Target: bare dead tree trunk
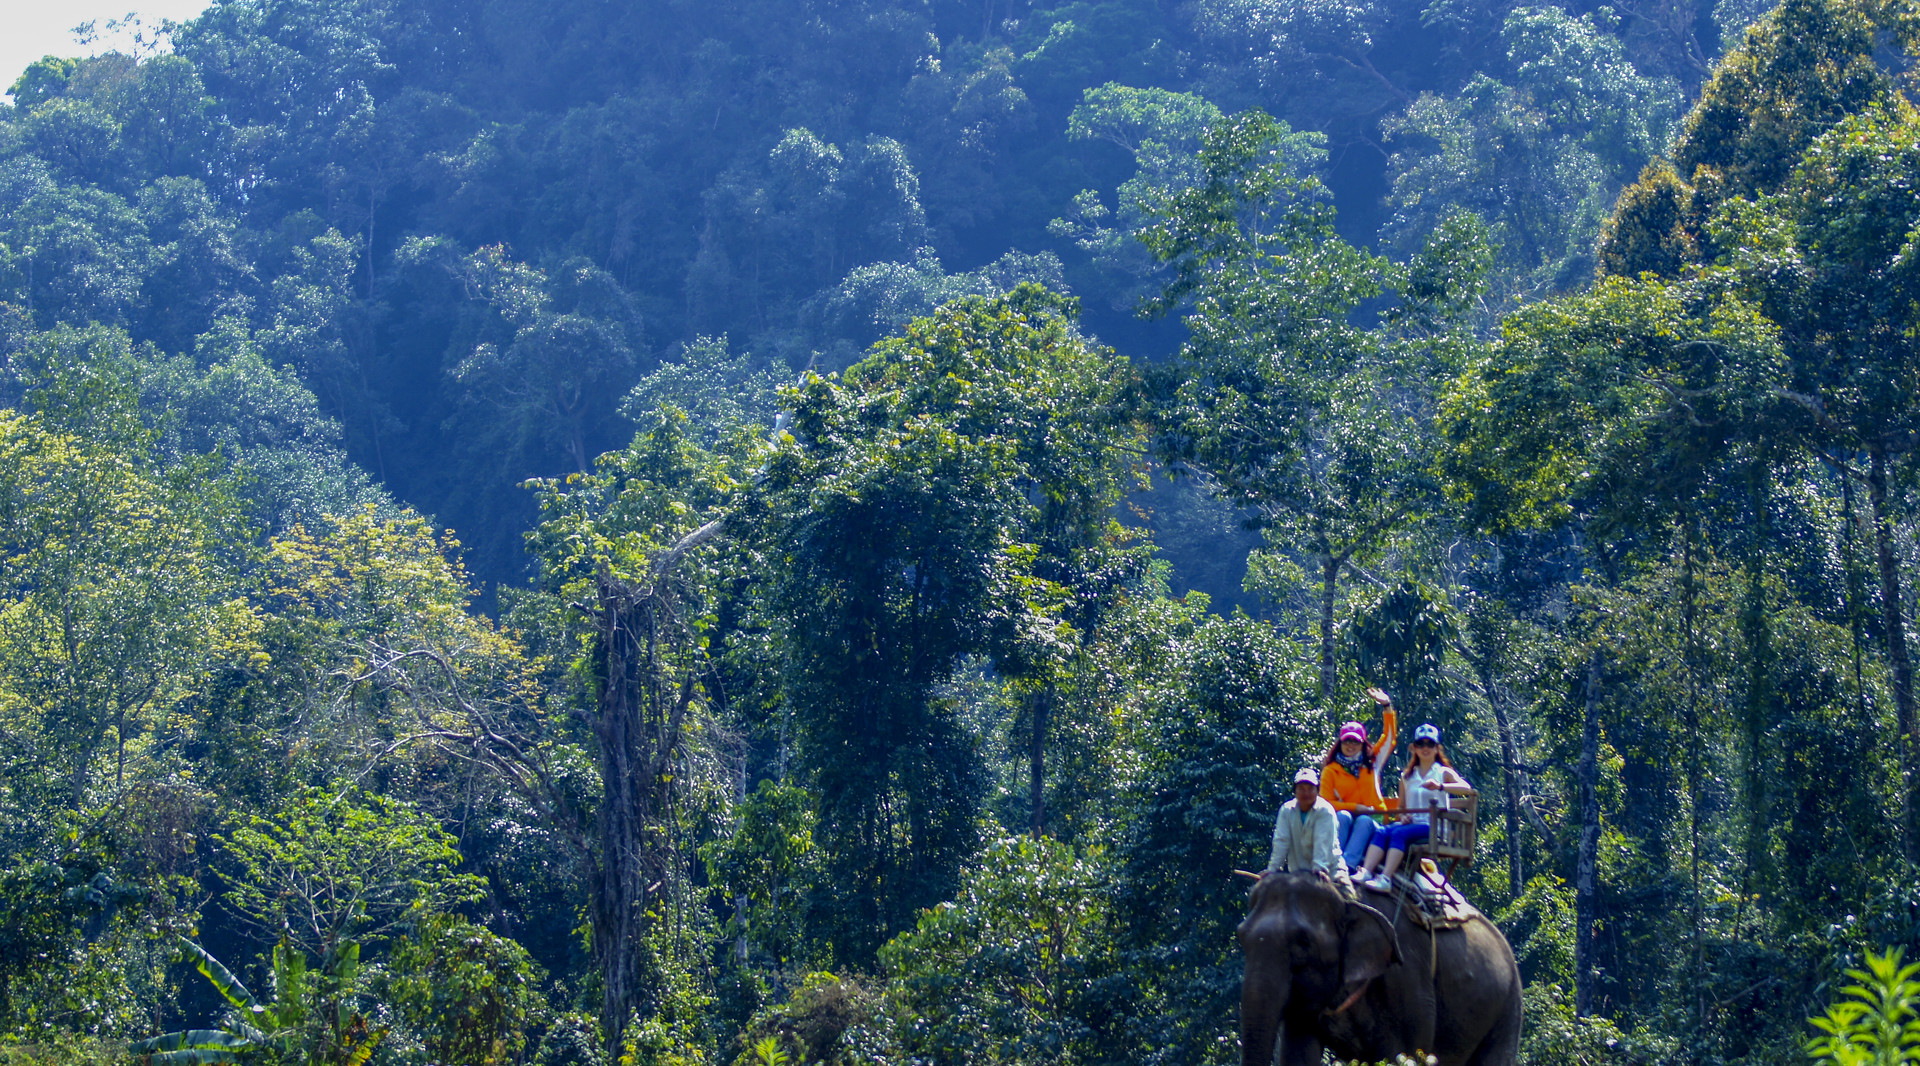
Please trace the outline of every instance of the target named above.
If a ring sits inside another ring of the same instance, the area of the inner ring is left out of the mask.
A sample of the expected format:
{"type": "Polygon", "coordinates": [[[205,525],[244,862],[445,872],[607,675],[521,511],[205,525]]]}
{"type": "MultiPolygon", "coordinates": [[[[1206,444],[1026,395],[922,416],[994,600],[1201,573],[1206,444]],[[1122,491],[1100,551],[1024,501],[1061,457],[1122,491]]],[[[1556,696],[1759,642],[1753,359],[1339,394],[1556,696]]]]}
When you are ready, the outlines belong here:
{"type": "Polygon", "coordinates": [[[635,658],[644,658],[633,631],[627,603],[611,577],[603,575],[600,584],[600,636],[604,675],[596,725],[602,795],[597,815],[599,846],[592,886],[593,947],[602,980],[602,1029],[610,1048],[618,1048],[628,1020],[642,1007],[645,979],[637,946],[645,940],[644,882],[638,866],[644,851],[641,811],[643,784],[638,779],[640,732],[635,658]]]}
{"type": "Polygon", "coordinates": [[[1599,738],[1600,656],[1596,650],[1589,658],[1585,688],[1585,701],[1582,743],[1577,775],[1581,812],[1581,832],[1575,874],[1575,1010],[1577,1016],[1586,1017],[1593,1008],[1595,933],[1597,922],[1597,857],[1600,832],[1600,814],[1597,787],[1599,738]]]}
{"type": "Polygon", "coordinates": [[[683,718],[694,691],[691,675],[676,688],[665,674],[661,651],[664,605],[653,589],[642,589],[603,570],[598,577],[597,623],[602,684],[594,726],[598,744],[602,797],[597,815],[598,847],[590,877],[593,951],[603,984],[601,1023],[610,1050],[618,1049],[629,1021],[652,1010],[657,990],[658,964],[647,947],[653,898],[673,881],[674,863],[667,823],[671,811],[672,763],[680,755],[683,718]]]}
{"type": "Polygon", "coordinates": [[[1905,775],[1903,826],[1909,860],[1920,859],[1920,832],[1916,832],[1915,807],[1912,792],[1915,781],[1914,755],[1920,748],[1920,736],[1916,736],[1916,723],[1911,665],[1907,649],[1900,574],[1893,542],[1893,527],[1888,508],[1887,449],[1877,443],[1869,448],[1868,487],[1879,581],[1882,614],[1900,741],[1900,764],[1905,775]]]}

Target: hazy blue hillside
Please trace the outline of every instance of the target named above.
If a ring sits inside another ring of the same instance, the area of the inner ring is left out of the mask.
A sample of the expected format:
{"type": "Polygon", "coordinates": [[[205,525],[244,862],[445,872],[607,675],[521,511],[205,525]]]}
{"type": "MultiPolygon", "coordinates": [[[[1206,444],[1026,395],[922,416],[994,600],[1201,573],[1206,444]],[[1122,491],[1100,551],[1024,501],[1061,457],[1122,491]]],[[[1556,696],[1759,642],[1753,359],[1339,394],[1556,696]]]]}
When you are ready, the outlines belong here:
{"type": "MultiPolygon", "coordinates": [[[[1501,294],[1556,292],[1589,276],[1592,240],[1614,196],[1667,141],[1684,95],[1697,89],[1723,33],[1706,6],[1630,15],[1551,8],[1123,2],[1048,7],[939,4],[222,3],[173,33],[174,53],[138,65],[117,56],[30,69],[5,124],[8,298],[36,329],[60,322],[108,322],[166,353],[192,353],[211,329],[245,328],[273,366],[292,366],[341,427],[349,454],[393,494],[461,531],[480,577],[517,581],[533,503],[518,481],[576,470],[632,432],[620,399],[640,378],[704,336],[774,371],[845,367],[873,340],[951,296],[1035,280],[1082,296],[1087,328],[1136,357],[1162,359],[1181,343],[1177,320],[1144,321],[1133,313],[1154,269],[1128,237],[1140,183],[1177,177],[1209,110],[1257,107],[1326,138],[1319,163],[1348,239],[1409,251],[1445,213],[1464,206],[1499,227],[1501,294]],[[76,227],[58,238],[39,230],[57,216],[76,227]],[[1157,92],[1087,96],[1105,85],[1157,92]]],[[[1184,574],[1211,546],[1168,542],[1184,574]]]]}

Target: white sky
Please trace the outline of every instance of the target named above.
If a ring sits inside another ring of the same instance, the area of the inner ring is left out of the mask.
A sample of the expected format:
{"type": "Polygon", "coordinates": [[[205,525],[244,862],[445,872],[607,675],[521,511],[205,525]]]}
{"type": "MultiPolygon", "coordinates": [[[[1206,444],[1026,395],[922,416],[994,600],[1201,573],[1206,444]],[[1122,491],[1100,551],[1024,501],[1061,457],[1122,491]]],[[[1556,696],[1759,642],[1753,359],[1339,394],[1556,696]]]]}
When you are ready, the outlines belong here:
{"type": "Polygon", "coordinates": [[[132,42],[125,34],[117,37],[105,33],[106,22],[134,14],[151,27],[166,19],[185,21],[209,7],[209,0],[0,0],[0,93],[4,93],[26,67],[44,55],[85,56],[113,50],[129,50],[132,42]],[[97,21],[101,39],[88,46],[79,45],[72,32],[73,27],[89,20],[97,21]]]}

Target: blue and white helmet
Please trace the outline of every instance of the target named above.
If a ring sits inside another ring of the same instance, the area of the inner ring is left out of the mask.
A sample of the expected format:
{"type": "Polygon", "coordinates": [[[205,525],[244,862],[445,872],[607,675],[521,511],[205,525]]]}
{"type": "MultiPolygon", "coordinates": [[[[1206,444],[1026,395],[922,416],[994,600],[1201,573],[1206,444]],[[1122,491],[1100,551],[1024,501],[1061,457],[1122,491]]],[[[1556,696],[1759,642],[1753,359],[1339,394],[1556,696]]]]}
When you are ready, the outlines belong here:
{"type": "Polygon", "coordinates": [[[1415,729],[1413,736],[1413,741],[1430,740],[1436,744],[1440,744],[1440,730],[1433,723],[1424,723],[1415,729]]]}

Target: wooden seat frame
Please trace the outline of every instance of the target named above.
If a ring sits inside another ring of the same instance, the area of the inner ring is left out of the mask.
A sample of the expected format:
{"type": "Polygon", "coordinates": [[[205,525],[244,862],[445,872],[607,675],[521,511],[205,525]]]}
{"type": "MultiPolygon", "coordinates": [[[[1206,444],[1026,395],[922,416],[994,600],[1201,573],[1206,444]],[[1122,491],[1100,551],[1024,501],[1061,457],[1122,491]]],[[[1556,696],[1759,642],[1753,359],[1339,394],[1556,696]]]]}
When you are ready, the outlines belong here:
{"type": "MultiPolygon", "coordinates": [[[[1451,795],[1451,806],[1441,806],[1437,800],[1426,809],[1431,829],[1427,839],[1408,848],[1407,865],[1409,869],[1417,869],[1417,859],[1422,857],[1433,858],[1438,866],[1443,864],[1449,877],[1457,867],[1472,865],[1477,844],[1477,791],[1451,795]]],[[[1419,808],[1402,808],[1415,812],[1419,808]]]]}

